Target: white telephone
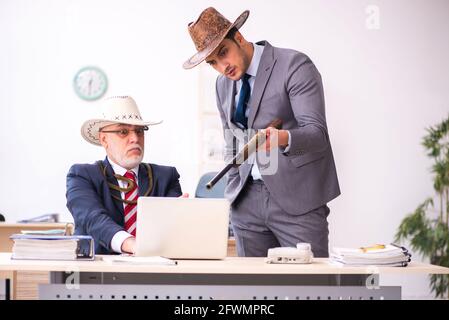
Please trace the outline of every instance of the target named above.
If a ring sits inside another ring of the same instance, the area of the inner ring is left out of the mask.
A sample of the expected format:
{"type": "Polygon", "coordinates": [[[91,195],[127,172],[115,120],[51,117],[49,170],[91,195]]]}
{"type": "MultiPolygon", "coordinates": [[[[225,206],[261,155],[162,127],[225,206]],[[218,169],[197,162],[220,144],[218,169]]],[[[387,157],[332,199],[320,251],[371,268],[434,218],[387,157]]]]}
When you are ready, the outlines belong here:
{"type": "Polygon", "coordinates": [[[298,243],[296,247],[281,247],[271,248],[268,250],[268,254],[265,260],[266,263],[279,264],[309,264],[313,262],[313,254],[311,250],[311,245],[308,243],[298,243]]]}

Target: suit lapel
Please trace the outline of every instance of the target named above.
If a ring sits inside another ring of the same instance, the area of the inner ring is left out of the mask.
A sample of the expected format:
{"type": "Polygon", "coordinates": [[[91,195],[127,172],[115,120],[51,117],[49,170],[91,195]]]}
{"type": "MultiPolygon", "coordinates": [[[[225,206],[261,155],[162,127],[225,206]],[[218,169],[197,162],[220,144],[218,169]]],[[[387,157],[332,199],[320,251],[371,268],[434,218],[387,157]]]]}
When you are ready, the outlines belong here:
{"type": "Polygon", "coordinates": [[[225,92],[228,92],[227,103],[227,108],[228,114],[227,112],[228,124],[230,129],[235,129],[239,128],[233,123],[233,116],[235,108],[235,102],[236,86],[236,82],[231,80],[227,80],[229,81],[226,81],[227,85],[225,92]]]}
{"type": "MultiPolygon", "coordinates": [[[[149,185],[148,174],[146,167],[142,164],[139,165],[138,182],[138,190],[139,196],[143,196],[147,190],[149,185]]],[[[154,192],[152,192],[148,195],[150,195],[154,192]]]]}
{"type": "Polygon", "coordinates": [[[274,49],[269,43],[265,41],[265,48],[262,55],[259,67],[257,73],[251,98],[249,102],[250,106],[250,112],[248,118],[248,128],[252,128],[256,114],[260,105],[260,102],[267,84],[272,72],[276,59],[274,59],[274,49]]]}
{"type": "MultiPolygon", "coordinates": [[[[112,168],[112,167],[106,158],[103,162],[103,164],[106,168],[106,173],[107,181],[117,186],[118,186],[118,182],[114,175],[115,174],[112,168]]],[[[112,199],[117,209],[118,209],[122,216],[124,216],[124,211],[123,202],[122,202],[118,200],[113,197],[112,199]]],[[[121,200],[121,193],[115,189],[109,188],[110,193],[121,200]]]]}

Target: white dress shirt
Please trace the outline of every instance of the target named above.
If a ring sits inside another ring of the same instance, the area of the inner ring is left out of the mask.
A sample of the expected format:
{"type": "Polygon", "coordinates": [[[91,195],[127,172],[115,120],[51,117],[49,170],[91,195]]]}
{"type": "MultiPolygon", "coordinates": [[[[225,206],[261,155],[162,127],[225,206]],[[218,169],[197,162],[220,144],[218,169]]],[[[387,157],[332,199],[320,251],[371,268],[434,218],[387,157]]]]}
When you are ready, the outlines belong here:
{"type": "MultiPolygon", "coordinates": [[[[118,231],[113,237],[111,241],[111,247],[114,252],[122,253],[121,247],[124,241],[128,238],[133,236],[129,233],[125,231],[118,231]]],[[[119,175],[124,176],[128,170],[122,167],[115,163],[108,157],[109,164],[110,163],[115,174],[119,175]]],[[[138,186],[138,173],[139,165],[134,168],[130,170],[134,172],[136,179],[136,183],[138,186]]],[[[119,188],[127,188],[127,183],[122,180],[118,180],[119,188]]],[[[121,192],[122,199],[125,199],[125,192],[121,192]]],[[[123,201],[124,208],[126,204],[123,201]]]]}
{"type": "MultiPolygon", "coordinates": [[[[246,72],[250,76],[248,80],[250,87],[250,93],[252,94],[254,86],[256,76],[257,72],[261,59],[264,50],[264,46],[260,45],[254,43],[253,46],[254,50],[252,59],[250,64],[246,72]]],[[[254,180],[263,180],[258,166],[255,160],[252,169],[251,174],[254,180]]],[[[242,85],[242,80],[238,80],[236,84],[235,106],[237,106],[240,92],[242,85]]],[[[291,136],[288,130],[288,144],[282,152],[286,153],[289,151],[290,147],[291,140],[291,136]]],[[[247,119],[249,116],[250,108],[248,103],[245,113],[247,119]]]]}

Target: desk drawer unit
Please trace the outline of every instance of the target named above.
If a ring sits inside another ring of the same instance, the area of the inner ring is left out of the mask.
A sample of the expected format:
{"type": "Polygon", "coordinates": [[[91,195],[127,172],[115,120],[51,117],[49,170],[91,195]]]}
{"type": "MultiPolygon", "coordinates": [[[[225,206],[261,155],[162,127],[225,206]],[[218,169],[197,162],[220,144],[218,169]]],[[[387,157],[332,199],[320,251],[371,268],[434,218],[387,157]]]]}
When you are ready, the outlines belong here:
{"type": "Polygon", "coordinates": [[[71,299],[116,300],[130,299],[141,300],[214,300],[228,299],[249,300],[380,300],[401,299],[401,288],[397,286],[379,287],[378,275],[351,275],[319,274],[302,275],[280,274],[276,275],[270,274],[162,274],[120,273],[102,273],[86,272],[77,274],[73,273],[51,272],[51,284],[43,284],[39,286],[39,299],[53,299],[62,300],[71,299]]]}

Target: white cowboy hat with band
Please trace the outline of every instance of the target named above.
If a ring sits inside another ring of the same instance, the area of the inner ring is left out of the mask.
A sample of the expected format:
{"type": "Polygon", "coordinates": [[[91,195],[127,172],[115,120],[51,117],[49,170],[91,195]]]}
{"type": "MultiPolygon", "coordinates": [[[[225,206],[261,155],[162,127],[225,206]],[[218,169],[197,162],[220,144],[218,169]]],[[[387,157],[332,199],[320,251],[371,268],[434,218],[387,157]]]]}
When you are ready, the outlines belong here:
{"type": "Polygon", "coordinates": [[[144,121],[142,118],[135,100],[129,96],[112,96],[102,100],[101,105],[101,110],[102,116],[95,119],[92,119],[85,121],[81,128],[81,135],[88,142],[97,146],[101,146],[99,138],[99,131],[104,127],[113,124],[126,124],[140,126],[158,125],[163,121],[144,121]]]}

